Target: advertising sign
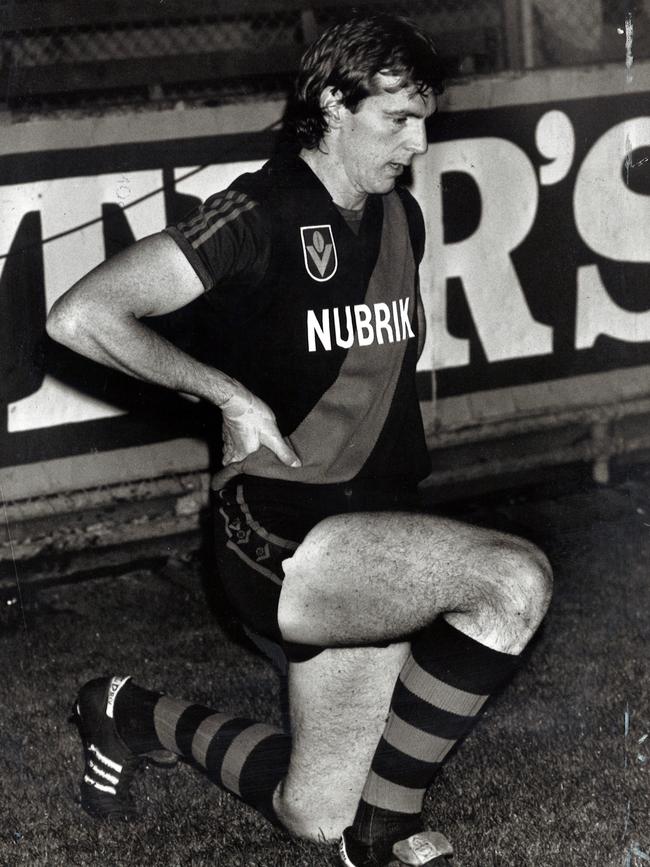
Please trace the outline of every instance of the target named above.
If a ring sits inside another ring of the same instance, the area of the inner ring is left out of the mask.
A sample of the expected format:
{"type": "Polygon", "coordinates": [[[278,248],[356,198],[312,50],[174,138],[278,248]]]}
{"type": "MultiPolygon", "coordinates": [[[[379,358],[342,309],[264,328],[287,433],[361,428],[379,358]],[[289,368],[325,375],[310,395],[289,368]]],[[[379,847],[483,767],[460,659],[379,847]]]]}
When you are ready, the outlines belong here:
{"type": "MultiPolygon", "coordinates": [[[[603,70],[581,73],[579,89],[571,72],[531,73],[522,92],[521,82],[467,83],[455,89],[429,124],[429,150],[413,167],[412,187],[425,215],[428,239],[420,278],[428,321],[427,342],[420,362],[419,385],[423,402],[433,399],[433,370],[437,372],[437,397],[473,394],[638,367],[650,362],[650,80],[647,68],[641,68],[634,83],[602,88],[603,70]]],[[[271,129],[282,106],[268,105],[258,113],[256,129],[221,132],[218,110],[167,112],[166,123],[148,136],[143,116],[113,120],[110,133],[75,142],[75,121],[57,122],[63,133],[45,147],[0,153],[0,333],[2,337],[0,388],[0,466],[14,466],[205,433],[206,419],[189,405],[53,347],[42,333],[47,308],[72,284],[102,260],[137,239],[157,231],[244,171],[253,170],[272,154],[276,135],[271,129]]],[[[197,325],[190,309],[164,326],[191,338],[197,325]]]]}

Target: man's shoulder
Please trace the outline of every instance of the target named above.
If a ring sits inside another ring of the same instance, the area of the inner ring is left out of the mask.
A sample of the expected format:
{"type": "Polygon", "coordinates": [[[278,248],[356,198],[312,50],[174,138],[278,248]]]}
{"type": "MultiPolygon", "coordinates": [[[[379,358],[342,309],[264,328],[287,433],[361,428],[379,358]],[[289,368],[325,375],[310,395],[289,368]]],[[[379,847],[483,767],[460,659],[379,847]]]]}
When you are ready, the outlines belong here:
{"type": "Polygon", "coordinates": [[[243,173],[233,180],[228,187],[210,194],[199,208],[188,215],[176,226],[182,233],[191,235],[194,246],[210,238],[225,235],[240,238],[251,234],[258,239],[269,234],[271,227],[271,217],[267,206],[272,195],[273,179],[269,161],[256,171],[243,173]]]}
{"type": "Polygon", "coordinates": [[[244,196],[249,201],[261,206],[269,205],[279,197],[294,191],[299,182],[300,167],[297,159],[284,156],[275,156],[270,159],[256,171],[244,173],[236,178],[222,195],[234,192],[244,196]]]}
{"type": "Polygon", "coordinates": [[[218,196],[237,195],[257,205],[264,204],[268,197],[271,191],[271,173],[269,170],[269,161],[255,171],[243,173],[233,180],[227,189],[215,194],[218,196]]]}

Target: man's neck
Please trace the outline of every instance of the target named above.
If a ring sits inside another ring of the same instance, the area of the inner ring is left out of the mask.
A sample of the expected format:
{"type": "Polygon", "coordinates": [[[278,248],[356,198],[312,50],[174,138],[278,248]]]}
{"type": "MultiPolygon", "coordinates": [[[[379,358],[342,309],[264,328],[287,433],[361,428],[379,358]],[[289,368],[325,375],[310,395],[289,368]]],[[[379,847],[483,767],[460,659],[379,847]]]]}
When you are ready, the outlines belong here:
{"type": "Polygon", "coordinates": [[[342,170],[340,162],[335,159],[331,153],[316,148],[310,150],[303,148],[300,153],[300,157],[304,160],[328,191],[335,204],[347,210],[360,210],[364,207],[367,197],[365,192],[355,190],[342,170]]]}

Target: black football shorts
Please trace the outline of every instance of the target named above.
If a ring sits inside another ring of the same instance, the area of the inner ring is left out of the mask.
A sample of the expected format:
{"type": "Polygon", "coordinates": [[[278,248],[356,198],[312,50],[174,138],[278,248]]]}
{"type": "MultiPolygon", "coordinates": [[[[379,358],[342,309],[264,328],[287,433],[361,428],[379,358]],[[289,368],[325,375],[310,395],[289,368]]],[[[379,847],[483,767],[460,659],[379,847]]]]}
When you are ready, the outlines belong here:
{"type": "Polygon", "coordinates": [[[282,669],[286,669],[287,661],[307,660],[325,649],[319,646],[292,644],[283,640],[278,624],[277,609],[284,575],[282,563],[291,556],[311,529],[327,517],[337,514],[364,511],[411,511],[418,507],[417,490],[413,484],[378,484],[361,481],[332,485],[312,485],[240,475],[230,480],[222,490],[213,493],[213,514],[216,564],[219,579],[235,615],[248,635],[282,669]]]}

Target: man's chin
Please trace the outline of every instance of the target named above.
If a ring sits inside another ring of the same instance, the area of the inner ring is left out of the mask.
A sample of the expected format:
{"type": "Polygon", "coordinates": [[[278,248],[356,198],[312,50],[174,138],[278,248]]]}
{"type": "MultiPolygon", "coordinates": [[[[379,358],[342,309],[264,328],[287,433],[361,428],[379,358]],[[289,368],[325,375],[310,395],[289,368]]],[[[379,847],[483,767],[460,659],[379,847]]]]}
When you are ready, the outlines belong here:
{"type": "Polygon", "coordinates": [[[378,194],[386,194],[390,192],[395,188],[396,184],[396,178],[390,178],[383,181],[377,185],[375,192],[378,194]]]}

